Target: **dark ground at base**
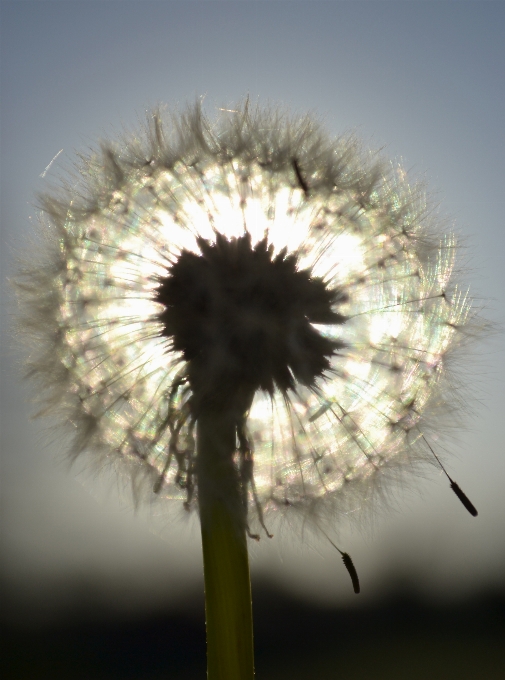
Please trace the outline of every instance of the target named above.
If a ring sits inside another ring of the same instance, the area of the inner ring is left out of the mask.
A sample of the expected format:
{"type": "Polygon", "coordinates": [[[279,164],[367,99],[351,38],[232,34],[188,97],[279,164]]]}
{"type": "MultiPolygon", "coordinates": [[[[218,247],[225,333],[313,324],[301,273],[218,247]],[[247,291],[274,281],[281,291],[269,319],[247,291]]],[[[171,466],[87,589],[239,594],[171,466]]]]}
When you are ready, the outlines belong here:
{"type": "MultiPolygon", "coordinates": [[[[488,593],[472,599],[442,606],[427,602],[407,592],[393,596],[372,606],[343,609],[321,608],[296,599],[274,587],[260,584],[254,588],[256,671],[257,680],[422,680],[505,680],[505,593],[488,593]]],[[[85,620],[74,618],[44,627],[6,626],[2,635],[2,679],[10,680],[191,680],[205,677],[205,641],[203,599],[196,595],[191,611],[202,611],[191,618],[177,614],[157,615],[141,618],[87,616],[85,620]]]]}

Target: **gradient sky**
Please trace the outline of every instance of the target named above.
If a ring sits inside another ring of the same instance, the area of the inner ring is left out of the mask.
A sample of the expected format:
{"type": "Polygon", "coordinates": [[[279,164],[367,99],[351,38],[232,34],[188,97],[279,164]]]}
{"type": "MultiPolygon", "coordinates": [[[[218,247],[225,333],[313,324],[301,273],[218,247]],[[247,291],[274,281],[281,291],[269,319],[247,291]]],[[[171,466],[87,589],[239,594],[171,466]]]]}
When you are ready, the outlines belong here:
{"type": "MultiPolygon", "coordinates": [[[[413,178],[426,178],[442,213],[464,238],[463,271],[490,321],[505,322],[505,2],[217,1],[2,1],[1,181],[2,280],[13,271],[13,252],[21,251],[35,223],[34,195],[98,139],[135,126],[148,107],[161,102],[181,107],[203,95],[208,113],[248,94],[255,103],[278,102],[299,112],[316,111],[333,134],[354,130],[369,145],[402,162],[413,178]],[[47,165],[63,149],[42,179],[47,165]]],[[[63,443],[41,423],[29,420],[29,385],[21,384],[15,342],[8,341],[8,291],[2,282],[1,409],[3,577],[11,592],[35,610],[71,601],[76,590],[89,589],[126,607],[148,607],[159,601],[176,602],[187,589],[202,581],[198,525],[184,517],[180,508],[157,506],[134,515],[130,505],[119,501],[114,482],[94,482],[65,463],[63,443]]],[[[468,431],[455,434],[449,471],[480,510],[476,520],[465,513],[441,474],[412,484],[419,493],[401,495],[394,512],[371,518],[360,529],[335,534],[358,566],[365,600],[407,578],[439,596],[502,584],[505,571],[505,464],[503,426],[505,407],[505,363],[502,334],[460,360],[456,371],[467,389],[468,431]]],[[[350,600],[353,595],[337,554],[325,542],[302,547],[296,535],[288,532],[253,548],[253,575],[265,574],[312,597],[334,601],[350,600]]]]}

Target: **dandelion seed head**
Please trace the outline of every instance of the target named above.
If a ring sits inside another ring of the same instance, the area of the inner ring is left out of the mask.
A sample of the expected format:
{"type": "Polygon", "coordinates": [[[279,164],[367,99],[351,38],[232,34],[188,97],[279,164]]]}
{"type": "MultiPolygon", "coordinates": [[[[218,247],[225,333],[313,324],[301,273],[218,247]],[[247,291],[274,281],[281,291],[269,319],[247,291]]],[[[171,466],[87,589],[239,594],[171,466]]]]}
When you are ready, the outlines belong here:
{"type": "Polygon", "coordinates": [[[459,329],[466,324],[471,308],[467,296],[453,283],[456,247],[454,237],[437,233],[421,189],[409,186],[391,164],[365,155],[352,137],[330,140],[311,118],[295,120],[274,111],[251,111],[247,104],[221,112],[214,124],[207,121],[198,105],[171,119],[153,111],[143,132],[104,146],[84,159],[81,169],[84,187],[42,197],[46,225],[43,252],[19,277],[27,333],[33,340],[28,369],[39,382],[42,408],[73,424],[76,435],[73,452],[93,451],[105,458],[129,462],[134,474],[147,476],[158,494],[194,502],[196,420],[203,403],[236,410],[238,448],[254,460],[253,478],[243,480],[252,514],[294,507],[314,509],[327,502],[345,510],[350,497],[365,501],[373,484],[397,470],[430,458],[419,440],[432,412],[441,406],[447,353],[458,344],[459,329]]]}

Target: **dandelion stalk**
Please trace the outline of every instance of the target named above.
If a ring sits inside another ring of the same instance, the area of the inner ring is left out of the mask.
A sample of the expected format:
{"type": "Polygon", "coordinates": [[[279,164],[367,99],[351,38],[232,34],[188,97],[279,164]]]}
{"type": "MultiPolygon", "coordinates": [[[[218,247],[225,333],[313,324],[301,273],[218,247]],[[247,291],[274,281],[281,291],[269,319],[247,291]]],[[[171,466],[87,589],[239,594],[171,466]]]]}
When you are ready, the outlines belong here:
{"type": "Polygon", "coordinates": [[[240,482],[232,459],[236,448],[234,423],[224,417],[209,414],[198,418],[198,439],[197,468],[200,481],[199,494],[199,504],[204,564],[207,639],[208,680],[252,680],[254,672],[252,609],[248,554],[244,521],[243,499],[240,493],[240,482]]]}
{"type": "Polygon", "coordinates": [[[270,526],[286,513],[314,526],[340,552],[357,594],[361,587],[351,557],[330,538],[340,519],[365,506],[405,472],[433,464],[444,471],[455,494],[473,516],[477,511],[450,475],[424,435],[447,415],[455,420],[447,361],[471,322],[471,301],[455,280],[456,241],[442,230],[420,187],[406,185],[403,170],[363,151],[352,136],[331,140],[310,116],[296,120],[275,110],[251,110],[248,101],[209,122],[198,105],[175,117],[152,112],[142,133],[104,144],[82,160],[77,181],[41,197],[43,238],[17,279],[23,313],[23,336],[31,341],[28,371],[37,381],[42,414],[55,415],[74,435],[71,455],[91,454],[99,465],[112,462],[125,471],[135,494],[182,499],[187,510],[200,510],[205,575],[209,679],[214,680],[249,680],[253,675],[252,622],[247,537],[271,536],[270,526]]]}

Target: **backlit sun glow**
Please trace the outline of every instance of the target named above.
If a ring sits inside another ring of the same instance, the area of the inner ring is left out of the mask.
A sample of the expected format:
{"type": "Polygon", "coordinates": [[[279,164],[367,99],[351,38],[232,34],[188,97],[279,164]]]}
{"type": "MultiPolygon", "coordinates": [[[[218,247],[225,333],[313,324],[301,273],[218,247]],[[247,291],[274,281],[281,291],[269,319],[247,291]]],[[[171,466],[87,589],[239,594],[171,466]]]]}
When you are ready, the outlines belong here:
{"type": "MultiPolygon", "coordinates": [[[[299,267],[346,294],[338,309],[346,323],[315,326],[321,335],[341,343],[327,371],[310,386],[299,385],[286,396],[277,390],[272,396],[258,389],[247,418],[247,430],[254,457],[254,492],[250,489],[251,512],[259,504],[264,511],[313,504],[319,500],[334,500],[346,508],[347,490],[373,482],[379,473],[429,458],[419,439],[425,418],[439,403],[446,354],[457,338],[457,327],[464,324],[470,309],[466,296],[450,283],[454,267],[454,239],[426,237],[426,205],[420,194],[406,186],[400,175],[384,163],[379,174],[372,168],[351,167],[333,178],[329,161],[319,169],[304,140],[275,162],[267,162],[273,147],[230,148],[228,155],[203,149],[181,152],[175,160],[165,164],[162,151],[150,148],[146,161],[123,159],[124,152],[111,150],[100,159],[91,158],[88,171],[96,188],[112,175],[114,162],[122,171],[88,210],[77,210],[71,200],[64,208],[48,202],[45,209],[58,235],[59,251],[47,276],[53,296],[52,313],[58,328],[55,363],[63,369],[67,395],[63,410],[78,432],[79,446],[123,459],[158,483],[159,495],[184,499],[183,459],[194,455],[194,427],[187,413],[188,394],[172,389],[184,372],[184,359],[161,334],[160,303],[154,299],[159,283],[184,250],[200,255],[199,238],[214,244],[218,233],[230,241],[249,233],[253,247],[266,238],[274,253],[296,254],[299,267]]],[[[352,144],[338,141],[332,153],[347,158],[352,144]]],[[[45,386],[53,390],[52,377],[45,376],[45,386]]]]}

